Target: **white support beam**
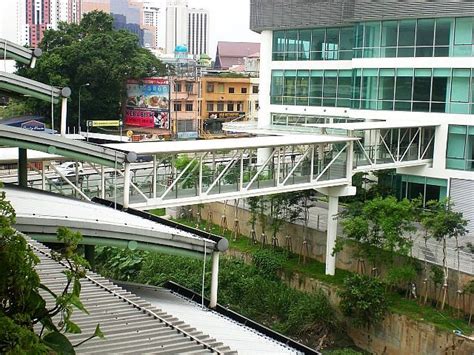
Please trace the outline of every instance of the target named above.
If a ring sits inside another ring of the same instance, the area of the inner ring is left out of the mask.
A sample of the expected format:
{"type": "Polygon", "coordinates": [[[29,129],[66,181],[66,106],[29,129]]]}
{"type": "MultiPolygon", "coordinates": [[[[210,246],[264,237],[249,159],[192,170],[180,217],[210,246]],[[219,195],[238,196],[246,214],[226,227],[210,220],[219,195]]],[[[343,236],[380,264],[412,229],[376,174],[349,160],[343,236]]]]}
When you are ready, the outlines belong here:
{"type": "Polygon", "coordinates": [[[212,252],[212,268],[211,279],[210,302],[209,307],[214,309],[217,305],[218,287],[219,262],[219,254],[221,254],[217,251],[212,252]]]}
{"type": "Polygon", "coordinates": [[[130,190],[131,176],[130,163],[126,162],[125,164],[124,175],[124,180],[123,201],[123,205],[124,209],[128,209],[129,208],[130,196],[130,190]]]}
{"type": "Polygon", "coordinates": [[[65,96],[63,99],[62,97],[61,116],[60,132],[61,136],[65,137],[66,135],[67,115],[67,99],[65,96]]]}
{"type": "Polygon", "coordinates": [[[339,197],[329,195],[328,198],[329,203],[328,204],[327,238],[326,253],[326,266],[325,271],[326,275],[334,276],[336,268],[336,256],[333,252],[336,244],[337,230],[337,223],[338,205],[339,197]]]}

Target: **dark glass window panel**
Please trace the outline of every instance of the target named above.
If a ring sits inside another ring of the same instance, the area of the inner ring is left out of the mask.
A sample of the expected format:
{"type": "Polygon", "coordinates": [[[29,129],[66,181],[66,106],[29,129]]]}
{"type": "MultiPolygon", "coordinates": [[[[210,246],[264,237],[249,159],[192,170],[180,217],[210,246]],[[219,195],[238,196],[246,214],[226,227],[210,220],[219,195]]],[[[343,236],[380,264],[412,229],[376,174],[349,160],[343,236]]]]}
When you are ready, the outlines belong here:
{"type": "Polygon", "coordinates": [[[273,52],[284,52],[285,50],[285,31],[275,31],[273,34],[273,52]]]}
{"type": "Polygon", "coordinates": [[[339,60],[351,60],[353,55],[352,54],[352,50],[347,50],[345,51],[339,51],[339,60]]]}
{"type": "Polygon", "coordinates": [[[381,26],[380,22],[374,22],[370,23],[366,23],[365,25],[364,40],[364,47],[379,47],[380,45],[380,34],[381,26]]]}
{"type": "Polygon", "coordinates": [[[400,100],[411,100],[412,96],[412,78],[410,77],[397,77],[396,82],[396,92],[395,96],[397,101],[400,100]]]}
{"type": "Polygon", "coordinates": [[[446,112],[446,103],[432,103],[431,106],[431,112],[446,112]]]}
{"type": "Polygon", "coordinates": [[[350,27],[348,28],[342,28],[340,31],[340,50],[352,50],[353,46],[354,38],[354,30],[350,27]]]}
{"type": "Polygon", "coordinates": [[[398,50],[398,57],[414,57],[415,51],[414,47],[399,47],[398,50]]]}
{"type": "Polygon", "coordinates": [[[396,47],[397,45],[398,27],[398,22],[396,21],[384,21],[382,24],[382,39],[381,46],[384,47],[396,47]]]}
{"type": "Polygon", "coordinates": [[[372,76],[368,77],[364,76],[362,79],[362,87],[361,98],[364,99],[373,100],[377,99],[377,78],[376,76],[372,76]]]}
{"type": "Polygon", "coordinates": [[[433,55],[433,47],[416,47],[416,57],[432,57],[433,55]]]}
{"type": "Polygon", "coordinates": [[[325,40],[326,45],[326,49],[334,48],[337,49],[339,48],[339,29],[337,28],[329,28],[331,29],[327,29],[326,38],[326,42],[325,40]],[[332,45],[333,46],[328,46],[328,45],[332,45]]]}
{"type": "Polygon", "coordinates": [[[364,31],[364,26],[363,24],[359,24],[355,26],[354,33],[354,48],[361,48],[363,47],[364,31]]]}
{"type": "Polygon", "coordinates": [[[425,201],[427,202],[433,200],[439,200],[440,197],[441,187],[432,185],[426,185],[426,190],[425,201]]]}
{"type": "Polygon", "coordinates": [[[380,110],[393,110],[393,101],[379,101],[377,107],[380,110]]]}
{"type": "Polygon", "coordinates": [[[412,183],[408,183],[408,199],[413,199],[417,198],[421,196],[422,198],[424,195],[424,189],[425,185],[424,184],[412,183]]]}
{"type": "Polygon", "coordinates": [[[400,111],[411,111],[411,102],[401,101],[396,101],[395,104],[395,110],[400,111]]]}
{"type": "Polygon", "coordinates": [[[298,43],[297,39],[298,35],[298,31],[294,30],[292,30],[286,32],[286,49],[284,49],[288,52],[297,52],[298,50],[298,43]]]}
{"type": "Polygon", "coordinates": [[[451,19],[438,19],[437,18],[436,23],[435,45],[440,46],[444,45],[446,46],[450,45],[450,41],[452,34],[451,30],[453,22],[453,20],[451,19]]]}
{"type": "Polygon", "coordinates": [[[323,44],[325,41],[325,29],[316,29],[312,31],[312,36],[311,51],[316,52],[322,52],[323,48],[323,44]]]}
{"type": "Polygon", "coordinates": [[[336,99],[334,98],[324,98],[323,101],[323,106],[328,107],[335,107],[336,105],[336,99]]]}
{"type": "Polygon", "coordinates": [[[322,91],[323,79],[322,77],[311,77],[310,94],[311,97],[315,97],[319,98],[322,97],[323,89],[322,91]]]}
{"type": "Polygon", "coordinates": [[[382,100],[393,100],[394,96],[395,77],[380,77],[379,82],[379,99],[382,100]]]}
{"type": "Polygon", "coordinates": [[[449,55],[449,47],[435,47],[434,52],[434,56],[437,57],[448,57],[449,55]]]}
{"type": "Polygon", "coordinates": [[[434,19],[421,19],[423,20],[418,20],[416,46],[432,46],[434,41],[434,19]]]}
{"type": "Polygon", "coordinates": [[[338,98],[337,101],[337,107],[344,107],[348,108],[351,107],[351,100],[349,99],[342,98],[338,98]]]}
{"type": "Polygon", "coordinates": [[[310,58],[311,33],[311,30],[300,30],[299,33],[299,45],[298,52],[299,50],[298,59],[301,60],[309,60],[310,58]]]}
{"type": "Polygon", "coordinates": [[[425,101],[429,102],[430,100],[431,86],[431,77],[416,77],[415,75],[414,81],[413,100],[416,101],[425,101]]]}
{"type": "Polygon", "coordinates": [[[354,76],[353,79],[354,84],[352,94],[352,99],[355,100],[359,100],[361,96],[360,88],[361,84],[361,77],[359,76],[354,76]]]}
{"type": "Polygon", "coordinates": [[[413,102],[413,111],[420,112],[429,112],[430,108],[430,103],[428,102],[413,102]]]}
{"type": "Polygon", "coordinates": [[[322,99],[320,98],[315,98],[311,97],[309,101],[309,105],[312,106],[322,106],[322,99]]]}
{"type": "MultiPolygon", "coordinates": [[[[433,77],[432,90],[432,101],[435,102],[446,102],[447,96],[447,90],[448,78],[446,77],[433,77]]],[[[438,112],[444,112],[444,110],[442,111],[435,111],[438,112]]]]}
{"type": "Polygon", "coordinates": [[[336,96],[337,82],[337,77],[325,77],[324,84],[323,92],[323,96],[326,98],[335,98],[336,96]]]}
{"type": "Polygon", "coordinates": [[[352,78],[350,77],[339,77],[338,84],[338,98],[346,98],[350,99],[352,95],[352,78]]]}
{"type": "Polygon", "coordinates": [[[386,48],[381,48],[381,51],[380,56],[383,57],[396,57],[397,55],[397,48],[395,47],[388,47],[386,48]]]}
{"type": "Polygon", "coordinates": [[[414,46],[415,42],[415,34],[416,20],[403,20],[399,22],[399,46],[414,46]]]}

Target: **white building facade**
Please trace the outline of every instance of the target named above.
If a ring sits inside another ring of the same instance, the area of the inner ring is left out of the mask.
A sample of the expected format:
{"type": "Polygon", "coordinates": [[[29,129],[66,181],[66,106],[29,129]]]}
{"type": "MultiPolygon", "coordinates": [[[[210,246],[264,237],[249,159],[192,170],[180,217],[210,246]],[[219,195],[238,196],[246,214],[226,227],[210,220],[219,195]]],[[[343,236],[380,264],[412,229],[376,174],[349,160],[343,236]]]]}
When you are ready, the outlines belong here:
{"type": "Polygon", "coordinates": [[[432,164],[398,169],[392,185],[399,198],[422,197],[424,201],[448,197],[470,222],[469,229],[474,232],[474,3],[436,1],[428,2],[410,1],[400,2],[392,0],[374,3],[368,0],[340,0],[312,2],[297,0],[290,3],[283,0],[251,0],[251,29],[261,33],[260,92],[258,124],[261,129],[276,126],[295,125],[316,121],[323,117],[332,122],[336,120],[356,120],[398,122],[428,122],[435,126],[432,164]]]}
{"type": "Polygon", "coordinates": [[[166,43],[165,50],[167,54],[174,53],[175,48],[178,46],[187,46],[188,15],[188,4],[187,0],[167,0],[166,11],[166,43]]]}
{"type": "Polygon", "coordinates": [[[188,12],[188,41],[187,39],[189,53],[195,56],[209,53],[209,11],[204,9],[197,9],[191,8],[188,12]]]}

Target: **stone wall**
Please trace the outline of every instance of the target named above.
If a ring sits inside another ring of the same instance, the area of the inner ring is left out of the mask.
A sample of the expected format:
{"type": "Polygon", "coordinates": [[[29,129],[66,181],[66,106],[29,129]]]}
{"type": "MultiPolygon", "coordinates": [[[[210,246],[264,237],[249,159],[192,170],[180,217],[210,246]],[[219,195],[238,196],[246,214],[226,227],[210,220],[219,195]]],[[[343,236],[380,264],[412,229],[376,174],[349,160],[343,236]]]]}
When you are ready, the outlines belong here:
{"type": "MultiPolygon", "coordinates": [[[[306,246],[304,243],[304,226],[296,224],[284,224],[277,236],[279,246],[286,247],[289,235],[293,252],[301,254],[305,254],[321,262],[325,262],[326,242],[326,232],[309,228],[306,232],[306,246]]],[[[221,219],[225,212],[228,228],[232,230],[235,218],[235,210],[234,206],[226,206],[222,203],[213,203],[204,205],[201,209],[201,219],[208,220],[210,216],[214,224],[221,225],[221,219]]],[[[448,304],[456,308],[464,309],[465,312],[469,312],[470,302],[474,300],[473,296],[470,300],[467,295],[460,299],[457,294],[458,286],[458,273],[454,270],[450,270],[448,290],[448,304]]],[[[343,251],[338,253],[335,267],[353,272],[361,272],[362,266],[354,256],[354,249],[346,246],[343,251]]],[[[251,232],[251,227],[248,222],[250,219],[250,213],[247,209],[238,208],[237,217],[241,234],[249,236],[251,232]]],[[[424,282],[425,276],[424,270],[417,279],[418,291],[418,295],[424,295],[426,286],[424,282]]],[[[473,276],[461,272],[459,275],[459,283],[461,287],[474,278],[473,276]]],[[[428,297],[431,299],[436,299],[435,291],[433,285],[428,285],[428,297]]],[[[257,221],[256,232],[258,241],[260,241],[262,232],[261,227],[257,221]]],[[[267,243],[271,244],[270,228],[267,228],[267,243]]],[[[395,262],[401,265],[405,262],[404,258],[399,258],[395,262]]],[[[370,265],[365,264],[366,273],[370,273],[370,265]]],[[[198,209],[195,205],[192,210],[195,217],[198,209]]]]}

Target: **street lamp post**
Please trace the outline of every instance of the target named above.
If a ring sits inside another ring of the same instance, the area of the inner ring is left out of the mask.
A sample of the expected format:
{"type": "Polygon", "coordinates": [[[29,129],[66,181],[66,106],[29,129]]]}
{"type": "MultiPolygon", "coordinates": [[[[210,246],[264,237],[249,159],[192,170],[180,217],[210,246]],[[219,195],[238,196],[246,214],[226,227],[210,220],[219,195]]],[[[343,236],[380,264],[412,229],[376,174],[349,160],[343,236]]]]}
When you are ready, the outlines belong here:
{"type": "Polygon", "coordinates": [[[78,102],[78,132],[80,135],[81,131],[81,89],[82,87],[86,87],[90,86],[90,83],[86,83],[82,85],[79,88],[78,97],[79,95],[78,102]]]}

